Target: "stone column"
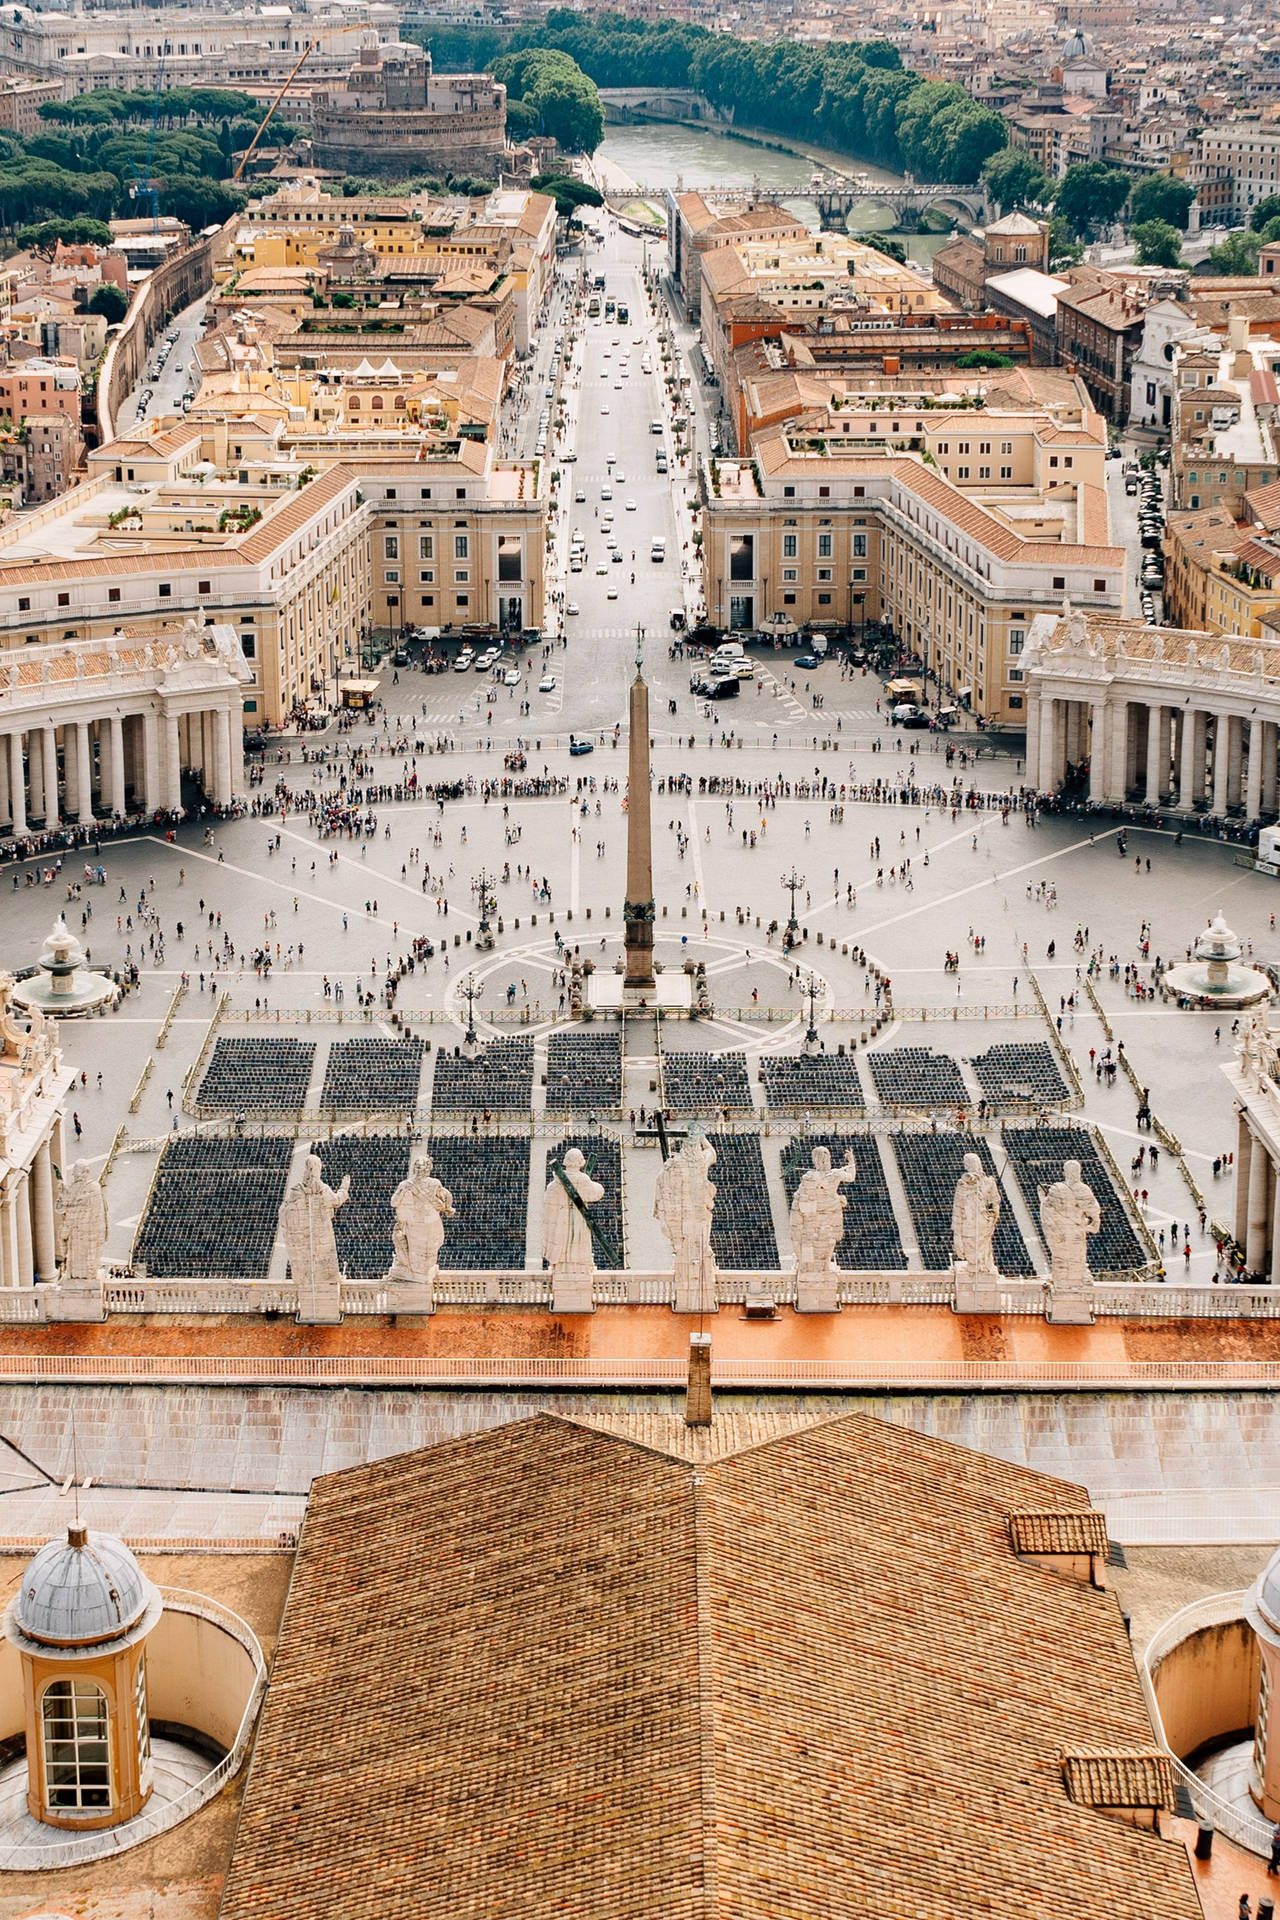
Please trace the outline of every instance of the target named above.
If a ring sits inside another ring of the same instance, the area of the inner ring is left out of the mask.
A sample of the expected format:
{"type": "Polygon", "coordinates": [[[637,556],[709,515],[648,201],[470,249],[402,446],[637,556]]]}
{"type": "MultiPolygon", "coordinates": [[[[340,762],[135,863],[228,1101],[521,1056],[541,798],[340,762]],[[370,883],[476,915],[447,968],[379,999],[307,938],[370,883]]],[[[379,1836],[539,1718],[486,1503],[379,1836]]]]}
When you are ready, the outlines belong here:
{"type": "MultiPolygon", "coordinates": [[[[1054,767],[1053,762],[1055,718],[1053,698],[1042,693],[1039,700],[1038,726],[1036,732],[1036,769],[1033,783],[1039,791],[1047,793],[1054,789],[1054,767]]],[[[1031,742],[1029,734],[1028,745],[1030,750],[1031,742]]]]}
{"type": "Polygon", "coordinates": [[[53,1282],[57,1276],[56,1250],[54,1228],[54,1185],[50,1146],[47,1140],[37,1150],[31,1170],[32,1196],[32,1223],[35,1266],[37,1279],[43,1283],[53,1282]]]}
{"type": "Polygon", "coordinates": [[[123,722],[120,717],[114,716],[107,719],[108,770],[104,798],[106,807],[111,813],[123,816],[126,810],[126,791],[123,722]]]}
{"type": "Polygon", "coordinates": [[[1270,1189],[1273,1183],[1270,1163],[1262,1142],[1256,1140],[1252,1142],[1248,1186],[1248,1206],[1245,1245],[1246,1264],[1251,1272],[1260,1272],[1265,1265],[1267,1210],[1270,1189]]]}
{"type": "Polygon", "coordinates": [[[21,1174],[16,1195],[18,1254],[18,1285],[29,1289],[34,1283],[30,1180],[26,1174],[21,1174]]]}
{"type": "Polygon", "coordinates": [[[1068,722],[1070,702],[1057,698],[1053,704],[1053,740],[1051,758],[1053,777],[1051,785],[1056,788],[1064,776],[1067,754],[1068,722]]]}
{"type": "Polygon", "coordinates": [[[1246,1239],[1248,1215],[1248,1190],[1253,1149],[1253,1137],[1245,1113],[1238,1114],[1237,1143],[1235,1158],[1235,1181],[1233,1238],[1242,1246],[1246,1239]]]}
{"type": "Polygon", "coordinates": [[[1109,735],[1109,754],[1110,768],[1106,797],[1122,801],[1126,798],[1129,784],[1131,719],[1132,710],[1126,699],[1118,698],[1108,707],[1094,708],[1095,718],[1101,712],[1104,717],[1104,739],[1109,735]]]}
{"type": "Polygon", "coordinates": [[[17,1174],[9,1174],[0,1186],[0,1285],[9,1290],[18,1286],[20,1269],[17,1198],[17,1174]]]}
{"type": "Polygon", "coordinates": [[[1162,790],[1168,762],[1167,749],[1164,750],[1164,727],[1165,709],[1158,706],[1147,706],[1147,742],[1145,784],[1145,797],[1148,804],[1158,805],[1162,796],[1162,790]]]}
{"type": "Polygon", "coordinates": [[[1227,716],[1225,736],[1227,749],[1227,806],[1229,810],[1240,807],[1242,800],[1242,783],[1244,740],[1244,723],[1240,715],[1227,716]]]}
{"type": "Polygon", "coordinates": [[[1230,758],[1229,727],[1226,717],[1220,714],[1215,717],[1213,752],[1213,785],[1211,807],[1212,813],[1220,818],[1225,816],[1227,810],[1229,762],[1230,758]]]}
{"type": "Polygon", "coordinates": [[[1089,796],[1091,803],[1099,803],[1111,797],[1108,786],[1108,709],[1104,699],[1091,703],[1091,729],[1089,745],[1090,772],[1089,781],[1089,796]]]}
{"type": "Polygon", "coordinates": [[[153,813],[161,809],[164,804],[164,785],[161,778],[159,716],[150,709],[143,713],[144,803],[147,811],[153,813]]]}
{"type": "Polygon", "coordinates": [[[42,819],[44,815],[44,735],[42,730],[32,728],[27,735],[27,772],[29,803],[28,811],[31,818],[42,819]]]}
{"type": "Polygon", "coordinates": [[[60,823],[58,764],[56,730],[51,726],[46,726],[42,732],[42,753],[44,784],[44,822],[46,829],[57,827],[60,823]]]}
{"type": "Polygon", "coordinates": [[[1273,813],[1277,811],[1278,770],[1277,761],[1277,735],[1275,723],[1263,722],[1261,729],[1262,794],[1261,805],[1263,811],[1273,813]]]}
{"type": "Polygon", "coordinates": [[[91,823],[94,817],[93,802],[93,763],[89,723],[82,721],[75,724],[75,750],[77,781],[77,816],[80,823],[91,823]]]}
{"type": "Polygon", "coordinates": [[[1027,722],[1025,772],[1026,784],[1033,791],[1039,790],[1041,761],[1041,732],[1044,722],[1044,701],[1037,688],[1033,686],[1027,689],[1027,722]]]}
{"type": "Polygon", "coordinates": [[[168,810],[176,810],[181,808],[181,758],[177,715],[164,715],[164,764],[165,768],[164,805],[168,810]]]}
{"type": "Polygon", "coordinates": [[[1263,768],[1265,724],[1255,717],[1250,721],[1247,781],[1244,806],[1246,820],[1255,821],[1261,812],[1262,802],[1263,768]]]}
{"type": "Polygon", "coordinates": [[[15,835],[21,836],[27,832],[27,817],[23,739],[22,731],[18,731],[8,737],[9,764],[10,772],[9,785],[11,804],[10,817],[15,835]]]}
{"type": "Polygon", "coordinates": [[[231,733],[230,715],[224,707],[213,713],[213,748],[211,796],[216,807],[228,807],[233,796],[231,733]]]}

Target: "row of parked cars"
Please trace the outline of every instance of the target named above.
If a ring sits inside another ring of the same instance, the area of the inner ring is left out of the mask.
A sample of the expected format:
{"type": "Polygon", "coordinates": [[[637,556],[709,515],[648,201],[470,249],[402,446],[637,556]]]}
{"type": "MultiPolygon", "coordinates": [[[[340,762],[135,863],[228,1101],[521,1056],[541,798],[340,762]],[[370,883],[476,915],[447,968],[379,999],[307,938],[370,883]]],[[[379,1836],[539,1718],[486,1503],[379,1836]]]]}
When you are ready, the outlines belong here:
{"type": "Polygon", "coordinates": [[[1156,624],[1158,617],[1154,594],[1163,588],[1164,571],[1161,551],[1165,526],[1161,482],[1158,472],[1152,469],[1139,474],[1139,528],[1143,553],[1139,574],[1141,611],[1147,624],[1156,624]]]}

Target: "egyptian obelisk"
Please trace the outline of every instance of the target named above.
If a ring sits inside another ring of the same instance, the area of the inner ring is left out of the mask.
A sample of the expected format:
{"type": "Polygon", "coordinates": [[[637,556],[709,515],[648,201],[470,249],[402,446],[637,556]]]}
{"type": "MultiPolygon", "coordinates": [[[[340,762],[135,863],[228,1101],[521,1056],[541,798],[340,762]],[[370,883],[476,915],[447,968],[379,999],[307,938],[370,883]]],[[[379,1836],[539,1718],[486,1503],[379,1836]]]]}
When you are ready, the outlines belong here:
{"type": "Polygon", "coordinates": [[[624,907],[625,939],[625,989],[654,990],[653,951],[655,908],[653,889],[651,833],[649,695],[643,675],[641,641],[637,634],[636,673],[629,693],[629,756],[627,869],[624,907]]]}

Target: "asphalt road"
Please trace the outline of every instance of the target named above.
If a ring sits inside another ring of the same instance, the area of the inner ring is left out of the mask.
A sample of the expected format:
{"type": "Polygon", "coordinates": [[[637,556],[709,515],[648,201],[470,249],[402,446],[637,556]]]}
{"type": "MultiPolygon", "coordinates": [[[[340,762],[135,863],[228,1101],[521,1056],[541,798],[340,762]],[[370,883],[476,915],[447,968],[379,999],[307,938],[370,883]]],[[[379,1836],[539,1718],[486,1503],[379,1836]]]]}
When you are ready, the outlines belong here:
{"type": "Polygon", "coordinates": [[[154,343],[140,381],[120,407],[115,422],[117,434],[126,433],[139,423],[168,414],[179,414],[193,360],[195,347],[203,332],[206,295],[182,311],[154,343]],[[178,336],[163,369],[152,383],[167,332],[176,331],[178,336]],[[143,395],[148,393],[152,396],[148,406],[140,416],[139,407],[143,395]]]}

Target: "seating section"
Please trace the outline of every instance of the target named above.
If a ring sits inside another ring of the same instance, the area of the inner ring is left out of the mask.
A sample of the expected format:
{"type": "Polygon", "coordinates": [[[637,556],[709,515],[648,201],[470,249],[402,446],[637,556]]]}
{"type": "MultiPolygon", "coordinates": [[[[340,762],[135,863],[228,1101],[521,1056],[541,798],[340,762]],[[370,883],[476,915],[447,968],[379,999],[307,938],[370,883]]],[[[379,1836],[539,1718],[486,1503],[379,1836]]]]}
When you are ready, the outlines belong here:
{"type": "Polygon", "coordinates": [[[432,1100],[433,1107],[440,1111],[478,1114],[486,1110],[527,1114],[531,1105],[533,1081],[533,1049],[531,1039],[493,1041],[479,1050],[473,1061],[459,1050],[452,1053],[441,1052],[436,1059],[432,1100]]]}
{"type": "Polygon", "coordinates": [[[1083,1128],[1009,1127],[1003,1133],[1005,1150],[1034,1220],[1039,1221],[1039,1191],[1061,1180],[1063,1164],[1069,1157],[1080,1161],[1083,1179],[1097,1197],[1102,1218],[1100,1231],[1089,1239],[1089,1263],[1096,1274],[1130,1269],[1143,1265],[1148,1257],[1130,1221],[1127,1200],[1118,1193],[1104,1161],[1097,1152],[1090,1133],[1083,1128]]]}
{"type": "Polygon", "coordinates": [[[726,1269],[776,1269],[780,1264],[759,1137],[754,1134],[713,1133],[708,1136],[718,1156],[710,1174],[718,1189],[712,1223],[712,1246],[718,1267],[726,1269]]]}
{"type": "MultiPolygon", "coordinates": [[[[956,1184],[964,1169],[964,1155],[977,1152],[986,1173],[995,1175],[995,1167],[985,1139],[965,1133],[897,1134],[892,1143],[912,1217],[924,1269],[945,1270],[953,1264],[951,1220],[956,1184]]],[[[1031,1274],[1032,1263],[1006,1195],[1001,1196],[1002,1205],[993,1245],[998,1271],[1010,1275],[1031,1274]]]]}
{"type": "Polygon", "coordinates": [[[420,1039],[397,1040],[376,1036],[332,1044],[326,1064],[321,1100],[322,1107],[335,1113],[376,1112],[412,1113],[418,1102],[423,1050],[420,1039]]]}
{"type": "Polygon", "coordinates": [[[852,1056],[820,1054],[816,1056],[765,1056],[762,1067],[767,1104],[771,1107],[801,1112],[818,1108],[829,1108],[850,1111],[863,1111],[864,1098],[852,1056]]]}
{"type": "Polygon", "coordinates": [[[869,1052],[866,1056],[878,1097],[886,1105],[928,1108],[961,1107],[969,1105],[969,1094],[954,1057],[922,1047],[903,1047],[897,1049],[869,1052]]]}
{"type": "Polygon", "coordinates": [[[284,1196],[294,1143],[289,1139],[229,1139],[188,1136],[175,1139],[164,1151],[151,1195],[133,1245],[132,1259],[154,1276],[265,1278],[269,1269],[280,1209],[284,1196]]]}
{"type": "Polygon", "coordinates": [[[196,1110],[244,1111],[251,1114],[292,1112],[301,1108],[305,1102],[315,1056],[315,1043],[295,1039],[252,1036],[243,1038],[219,1037],[200,1086],[196,1110]]]}
{"type": "Polygon", "coordinates": [[[435,1176],[453,1193],[454,1216],[446,1221],[446,1235],[440,1261],[441,1269],[517,1271],[525,1266],[529,1165],[528,1139],[435,1134],[426,1141],[425,1150],[433,1156],[435,1176]]]}
{"type": "Polygon", "coordinates": [[[833,1165],[843,1165],[851,1149],[857,1164],[857,1179],[840,1189],[846,1203],[844,1233],[836,1251],[837,1266],[844,1270],[882,1271],[906,1268],[906,1258],[875,1138],[867,1136],[854,1139],[834,1134],[812,1134],[788,1142],[782,1155],[782,1173],[789,1208],[803,1173],[810,1167],[813,1147],[824,1146],[830,1150],[833,1165]]]}
{"type": "Polygon", "coordinates": [[[675,1114],[711,1113],[725,1110],[749,1112],[753,1107],[745,1053],[735,1052],[716,1054],[704,1051],[664,1051],[662,1063],[665,1106],[675,1114]]]}
{"type": "Polygon", "coordinates": [[[622,1150],[616,1140],[598,1135],[575,1135],[567,1136],[549,1151],[547,1178],[550,1182],[552,1159],[562,1160],[565,1153],[574,1146],[581,1149],[585,1157],[587,1172],[605,1188],[604,1198],[590,1209],[592,1221],[612,1252],[596,1241],[594,1247],[596,1265],[601,1271],[619,1270],[625,1267],[625,1234],[622,1201],[622,1150]]]}
{"type": "Polygon", "coordinates": [[[341,1136],[310,1148],[321,1158],[325,1182],[335,1188],[348,1173],[352,1182],[348,1200],[333,1216],[336,1243],[341,1270],[353,1278],[370,1278],[384,1275],[393,1261],[392,1235],[394,1217],[390,1196],[409,1173],[412,1143],[399,1138],[341,1136]]]}
{"type": "Polygon", "coordinates": [[[621,1040],[618,1034],[556,1032],[548,1038],[546,1106],[550,1112],[616,1115],[621,1106],[623,1089],[621,1040]]]}
{"type": "Polygon", "coordinates": [[[970,1062],[985,1096],[998,1104],[1032,1101],[1041,1105],[1065,1102],[1069,1097],[1069,1091],[1050,1046],[1043,1042],[1012,1044],[996,1044],[970,1062]]]}

